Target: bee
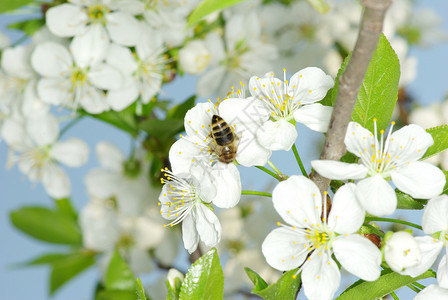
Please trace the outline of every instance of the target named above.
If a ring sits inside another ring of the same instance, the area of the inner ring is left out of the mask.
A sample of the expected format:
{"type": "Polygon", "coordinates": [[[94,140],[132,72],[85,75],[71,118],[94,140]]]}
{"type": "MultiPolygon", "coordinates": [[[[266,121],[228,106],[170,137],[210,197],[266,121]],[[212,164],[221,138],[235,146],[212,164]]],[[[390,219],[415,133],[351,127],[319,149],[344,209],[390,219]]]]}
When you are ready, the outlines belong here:
{"type": "Polygon", "coordinates": [[[236,157],[240,137],[234,133],[233,128],[221,117],[217,115],[212,115],[211,125],[212,129],[210,135],[213,140],[212,150],[216,155],[219,161],[226,164],[233,162],[236,157]]]}

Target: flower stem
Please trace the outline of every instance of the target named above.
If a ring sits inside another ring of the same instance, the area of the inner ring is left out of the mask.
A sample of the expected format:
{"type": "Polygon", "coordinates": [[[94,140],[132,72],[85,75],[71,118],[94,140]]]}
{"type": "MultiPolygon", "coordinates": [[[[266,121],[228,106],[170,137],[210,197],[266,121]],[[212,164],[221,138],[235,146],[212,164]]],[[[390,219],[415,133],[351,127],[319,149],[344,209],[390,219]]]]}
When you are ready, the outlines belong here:
{"type": "Polygon", "coordinates": [[[362,225],[369,227],[370,230],[373,230],[371,231],[380,237],[383,237],[384,235],[385,234],[373,226],[369,224],[365,223],[362,225]]]}
{"type": "Polygon", "coordinates": [[[410,284],[408,284],[407,287],[408,287],[417,293],[421,292],[420,291],[420,289],[419,289],[414,286],[410,284]]]}
{"type": "Polygon", "coordinates": [[[416,224],[401,220],[387,218],[371,217],[367,217],[366,216],[365,221],[381,221],[395,223],[401,224],[413,227],[418,229],[423,230],[421,226],[416,224]]]}
{"type": "Polygon", "coordinates": [[[281,171],[269,160],[267,161],[269,162],[267,162],[270,167],[278,174],[276,175],[283,175],[281,171]]]}
{"type": "Polygon", "coordinates": [[[303,175],[304,176],[308,178],[310,178],[309,177],[304,167],[298,152],[295,144],[293,144],[292,149],[295,156],[297,162],[300,168],[303,175]]]}
{"type": "Polygon", "coordinates": [[[244,195],[256,195],[268,197],[272,197],[272,194],[264,192],[254,191],[242,191],[241,194],[244,195]]]}
{"type": "Polygon", "coordinates": [[[61,129],[59,136],[60,137],[64,134],[73,126],[80,120],[84,117],[82,115],[78,115],[78,116],[71,120],[65,127],[61,129]]]}
{"type": "Polygon", "coordinates": [[[393,299],[398,300],[399,300],[398,296],[393,292],[391,292],[390,295],[391,295],[393,299]]]}
{"type": "Polygon", "coordinates": [[[420,289],[423,289],[427,287],[417,282],[415,282],[413,283],[412,284],[420,289]]]}
{"type": "Polygon", "coordinates": [[[275,178],[278,179],[276,174],[270,170],[264,167],[260,166],[257,166],[255,167],[265,172],[275,178]]]}

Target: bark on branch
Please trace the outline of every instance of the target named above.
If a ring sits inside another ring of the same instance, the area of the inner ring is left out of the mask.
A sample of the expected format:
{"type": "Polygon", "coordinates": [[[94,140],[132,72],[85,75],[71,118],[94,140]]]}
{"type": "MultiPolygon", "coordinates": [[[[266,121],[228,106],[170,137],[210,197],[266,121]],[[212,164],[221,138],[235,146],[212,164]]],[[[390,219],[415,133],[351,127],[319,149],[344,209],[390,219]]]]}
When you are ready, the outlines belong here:
{"type": "MultiPolygon", "coordinates": [[[[346,153],[346,149],[344,139],[357,97],[361,85],[369,64],[377,45],[382,30],[384,17],[387,10],[391,3],[391,0],[362,0],[365,9],[362,18],[358,37],[352,55],[345,71],[339,78],[339,86],[332,115],[327,133],[323,150],[320,157],[321,160],[338,160],[346,153]]],[[[313,171],[312,178],[322,192],[327,190],[329,186],[330,180],[321,176],[317,173],[313,171]]]]}

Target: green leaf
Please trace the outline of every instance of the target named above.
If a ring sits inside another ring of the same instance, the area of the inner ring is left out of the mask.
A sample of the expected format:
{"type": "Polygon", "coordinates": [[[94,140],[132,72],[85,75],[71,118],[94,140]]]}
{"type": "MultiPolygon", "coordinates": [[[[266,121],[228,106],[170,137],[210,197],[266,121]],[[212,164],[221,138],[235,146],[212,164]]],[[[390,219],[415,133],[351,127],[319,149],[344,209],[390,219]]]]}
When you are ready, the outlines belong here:
{"type": "Polygon", "coordinates": [[[347,66],[351,56],[351,52],[345,59],[340,68],[338,71],[335,81],[335,83],[334,87],[329,90],[326,95],[320,102],[323,105],[327,106],[331,106],[333,107],[335,102],[339,85],[339,79],[343,72],[345,72],[347,66]]]}
{"type": "Polygon", "coordinates": [[[33,266],[48,264],[52,264],[58,261],[67,257],[67,254],[59,253],[48,253],[41,255],[27,262],[20,263],[12,265],[13,268],[19,268],[33,266]]]}
{"type": "Polygon", "coordinates": [[[105,277],[105,284],[106,290],[117,290],[132,291],[135,293],[136,289],[136,285],[133,273],[125,261],[117,250],[115,250],[108,267],[105,277]]]}
{"type": "Polygon", "coordinates": [[[96,300],[136,300],[136,293],[131,291],[115,290],[103,290],[98,293],[95,299],[96,300]]]}
{"type": "Polygon", "coordinates": [[[182,285],[179,300],[195,299],[211,299],[209,300],[218,299],[222,299],[223,297],[224,279],[223,274],[216,248],[213,248],[205,254],[194,263],[189,270],[186,275],[182,285]]]}
{"type": "Polygon", "coordinates": [[[308,3],[321,14],[325,14],[331,8],[324,2],[326,1],[320,0],[307,0],[308,3]]]}
{"type": "Polygon", "coordinates": [[[188,19],[187,27],[191,27],[197,23],[204,17],[211,13],[231,6],[243,1],[244,0],[203,0],[195,9],[190,15],[188,19]]]}
{"type": "Polygon", "coordinates": [[[146,132],[150,135],[162,139],[167,139],[172,137],[184,130],[184,120],[174,119],[159,120],[157,119],[149,119],[140,123],[140,128],[146,132]]]}
{"type": "Polygon", "coordinates": [[[166,119],[175,119],[184,120],[186,114],[188,110],[194,107],[195,103],[196,95],[193,95],[182,103],[179,104],[175,106],[168,111],[166,115],[166,119]]]}
{"type": "Polygon", "coordinates": [[[397,207],[399,209],[410,209],[419,210],[424,208],[424,204],[426,204],[428,200],[421,200],[412,198],[411,196],[400,191],[396,189],[395,192],[397,196],[397,202],[398,200],[397,207]]]}
{"type": "Polygon", "coordinates": [[[145,290],[141,281],[140,278],[137,278],[136,280],[137,292],[138,300],[147,300],[146,296],[145,295],[145,290]]]}
{"type": "Polygon", "coordinates": [[[356,282],[338,297],[335,299],[337,300],[370,299],[378,299],[385,296],[398,289],[402,287],[420,280],[431,277],[435,277],[435,271],[429,270],[417,277],[405,276],[396,273],[389,269],[387,269],[382,271],[382,275],[375,281],[371,282],[368,282],[360,280],[356,282]]]}
{"type": "Polygon", "coordinates": [[[57,211],[65,215],[70,218],[72,218],[75,222],[77,219],[77,213],[74,208],[69,198],[63,198],[61,199],[57,199],[55,200],[56,206],[57,211]]]}
{"type": "Polygon", "coordinates": [[[247,274],[250,279],[254,284],[254,288],[252,291],[252,293],[263,290],[268,287],[268,285],[262,277],[254,271],[247,267],[244,268],[247,274]]]}
{"type": "Polygon", "coordinates": [[[0,13],[2,13],[12,11],[21,7],[29,4],[33,2],[33,0],[2,0],[4,1],[0,1],[0,13]]]}
{"type": "Polygon", "coordinates": [[[78,245],[82,245],[82,237],[77,224],[72,218],[58,212],[53,211],[43,207],[22,207],[21,209],[11,212],[10,217],[12,222],[15,227],[28,235],[45,242],[60,244],[78,245]]]}
{"type": "Polygon", "coordinates": [[[377,118],[377,128],[380,130],[388,127],[397,99],[398,91],[398,85],[400,74],[400,68],[399,61],[397,56],[384,35],[379,38],[378,44],[368,68],[359,92],[352,116],[352,121],[357,122],[372,132],[373,132],[373,119],[377,118]]]}
{"type": "Polygon", "coordinates": [[[301,284],[300,276],[294,276],[298,270],[296,269],[289,271],[285,273],[279,278],[277,282],[273,284],[262,290],[256,291],[255,288],[252,292],[260,296],[265,300],[288,299],[295,299],[298,290],[301,284]]]}
{"type": "Polygon", "coordinates": [[[448,125],[441,125],[443,126],[433,127],[435,128],[426,129],[427,132],[430,133],[434,140],[434,144],[430,147],[428,149],[422,158],[423,159],[425,159],[433,156],[447,149],[448,147],[448,125]]]}
{"type": "Polygon", "coordinates": [[[50,276],[50,294],[52,294],[74,277],[82,272],[92,266],[95,262],[94,254],[90,252],[79,252],[73,253],[67,255],[63,258],[57,260],[52,263],[52,268],[50,276]]]}
{"type": "MultiPolygon", "coordinates": [[[[8,28],[14,29],[21,30],[30,36],[32,35],[41,28],[45,25],[45,21],[42,19],[32,19],[30,20],[26,20],[21,22],[10,24],[9,23],[8,28]]],[[[14,1],[9,1],[12,2],[14,1]]]]}

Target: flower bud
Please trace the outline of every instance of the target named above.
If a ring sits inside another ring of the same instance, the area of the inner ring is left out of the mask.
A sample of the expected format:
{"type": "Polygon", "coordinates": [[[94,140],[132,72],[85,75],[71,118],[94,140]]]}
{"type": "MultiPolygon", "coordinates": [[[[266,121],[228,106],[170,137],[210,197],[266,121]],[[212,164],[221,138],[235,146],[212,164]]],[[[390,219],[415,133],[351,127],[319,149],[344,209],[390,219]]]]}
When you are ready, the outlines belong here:
{"type": "Polygon", "coordinates": [[[386,238],[386,243],[384,249],[384,256],[387,263],[392,270],[398,272],[402,272],[407,268],[412,267],[416,265],[421,261],[422,257],[421,251],[419,247],[417,242],[411,234],[405,231],[401,231],[392,234],[389,238],[386,238]]]}
{"type": "Polygon", "coordinates": [[[179,63],[182,70],[187,73],[195,75],[199,74],[205,70],[210,60],[210,54],[203,41],[201,40],[194,40],[189,42],[180,50],[178,55],[179,59],[179,63]]]}
{"type": "Polygon", "coordinates": [[[167,278],[167,279],[171,287],[175,288],[175,279],[177,278],[182,282],[184,279],[184,275],[179,271],[176,269],[172,268],[168,271],[167,278]]]}

